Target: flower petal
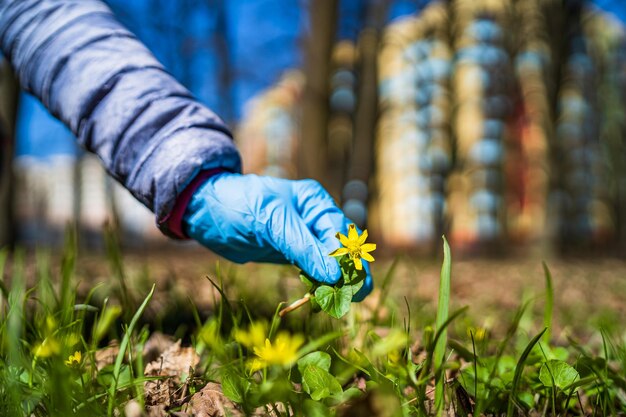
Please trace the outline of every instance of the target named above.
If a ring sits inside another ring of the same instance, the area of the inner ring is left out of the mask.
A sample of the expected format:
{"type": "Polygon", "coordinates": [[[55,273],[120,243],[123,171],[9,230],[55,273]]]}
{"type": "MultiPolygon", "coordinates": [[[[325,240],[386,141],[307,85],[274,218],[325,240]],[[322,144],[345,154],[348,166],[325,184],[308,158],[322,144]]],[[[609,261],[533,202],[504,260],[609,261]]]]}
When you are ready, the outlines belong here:
{"type": "Polygon", "coordinates": [[[358,270],[362,270],[363,268],[363,267],[362,263],[361,258],[356,257],[353,259],[355,267],[358,270]]]}
{"type": "Polygon", "coordinates": [[[329,256],[340,256],[345,255],[349,253],[349,250],[346,248],[338,248],[329,254],[329,256]]]}
{"type": "Polygon", "coordinates": [[[354,224],[350,224],[349,227],[348,236],[348,240],[355,243],[358,242],[358,237],[359,239],[358,232],[356,231],[356,227],[354,224]]]}
{"type": "Polygon", "coordinates": [[[361,255],[362,259],[363,259],[369,262],[374,262],[374,260],[373,256],[366,252],[362,252],[361,255]]]}
{"type": "Polygon", "coordinates": [[[340,242],[342,245],[347,247],[349,244],[349,238],[344,235],[338,232],[335,236],[336,236],[336,238],[340,240],[340,242]]]}
{"type": "Polygon", "coordinates": [[[251,360],[247,364],[251,372],[255,372],[262,369],[266,368],[268,365],[265,361],[258,359],[255,358],[251,360]]]}
{"type": "Polygon", "coordinates": [[[361,248],[361,253],[364,253],[374,251],[376,248],[376,244],[372,243],[368,243],[361,245],[360,250],[361,248]]]}
{"type": "Polygon", "coordinates": [[[366,228],[361,235],[358,240],[358,243],[359,245],[363,245],[366,240],[368,236],[368,232],[366,228]]]}

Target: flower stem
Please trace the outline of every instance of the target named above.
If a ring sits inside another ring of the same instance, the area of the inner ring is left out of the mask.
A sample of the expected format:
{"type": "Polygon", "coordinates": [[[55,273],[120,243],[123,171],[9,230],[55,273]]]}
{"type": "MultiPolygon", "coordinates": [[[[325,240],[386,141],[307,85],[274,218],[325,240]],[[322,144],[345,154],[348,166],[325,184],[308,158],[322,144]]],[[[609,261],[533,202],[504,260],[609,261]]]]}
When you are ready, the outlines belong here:
{"type": "Polygon", "coordinates": [[[307,303],[308,302],[309,302],[312,294],[310,293],[306,293],[303,297],[295,301],[288,306],[284,308],[278,313],[281,318],[285,316],[287,314],[301,307],[307,303]]]}

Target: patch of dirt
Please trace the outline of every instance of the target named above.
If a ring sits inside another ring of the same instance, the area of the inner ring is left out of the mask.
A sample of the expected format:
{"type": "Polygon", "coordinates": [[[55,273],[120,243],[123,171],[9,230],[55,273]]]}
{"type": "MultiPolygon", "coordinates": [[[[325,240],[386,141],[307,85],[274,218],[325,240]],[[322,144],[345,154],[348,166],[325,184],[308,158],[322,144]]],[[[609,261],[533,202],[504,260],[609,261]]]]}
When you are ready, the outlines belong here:
{"type": "MultiPolygon", "coordinates": [[[[540,324],[546,301],[545,276],[541,259],[467,259],[455,260],[453,253],[451,291],[452,308],[469,307],[468,314],[476,324],[499,333],[503,330],[500,326],[508,326],[508,319],[525,301],[530,301],[533,312],[533,322],[538,317],[540,324]]],[[[626,317],[626,261],[608,258],[604,259],[553,259],[546,262],[552,276],[554,292],[553,334],[564,336],[568,334],[587,334],[603,320],[622,322],[626,317]]],[[[398,305],[405,295],[414,309],[434,309],[437,301],[441,263],[408,261],[400,264],[389,295],[398,305]]],[[[385,270],[383,263],[378,266],[385,270]]]]}
{"type": "MultiPolygon", "coordinates": [[[[452,309],[469,305],[468,315],[479,325],[497,333],[509,324],[507,320],[524,301],[531,300],[536,313],[540,314],[545,304],[545,280],[542,265],[543,253],[520,257],[493,258],[457,256],[453,250],[451,296],[452,309]]],[[[157,282],[157,290],[144,316],[147,321],[157,320],[166,326],[168,317],[177,317],[171,332],[184,320],[193,320],[191,305],[195,305],[202,318],[211,314],[220,294],[207,279],[207,275],[219,283],[214,256],[200,248],[183,248],[167,253],[124,254],[129,285],[140,301],[153,282],[157,282]]],[[[548,252],[545,259],[552,273],[555,296],[554,313],[554,335],[589,333],[589,328],[597,328],[599,320],[618,322],[626,320],[626,260],[614,258],[595,258],[591,257],[565,258],[551,256],[548,252]]],[[[278,302],[294,300],[302,296],[303,289],[296,267],[259,264],[235,265],[220,259],[220,272],[224,289],[231,300],[243,300],[249,308],[261,316],[271,317],[278,302]]],[[[391,282],[388,300],[405,313],[405,296],[415,319],[430,320],[436,306],[441,266],[441,259],[436,260],[400,255],[400,260],[391,282]]],[[[79,276],[85,293],[99,282],[114,282],[102,257],[79,257],[79,276]]],[[[381,288],[384,278],[392,263],[392,258],[381,254],[372,266],[376,288],[381,288]]],[[[366,299],[365,304],[375,304],[376,292],[366,299]]],[[[104,288],[101,292],[109,297],[114,291],[104,288]]]]}

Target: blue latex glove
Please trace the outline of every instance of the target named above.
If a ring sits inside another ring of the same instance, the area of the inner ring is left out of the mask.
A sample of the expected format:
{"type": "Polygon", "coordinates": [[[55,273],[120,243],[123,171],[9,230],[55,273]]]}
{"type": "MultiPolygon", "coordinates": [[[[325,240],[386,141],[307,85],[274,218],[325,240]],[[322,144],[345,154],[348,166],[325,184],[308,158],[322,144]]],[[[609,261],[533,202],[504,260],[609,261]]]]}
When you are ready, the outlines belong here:
{"type": "MultiPolygon", "coordinates": [[[[183,226],[186,234],[225,258],[238,263],[250,262],[293,263],[313,278],[322,283],[333,285],[340,279],[340,270],[336,259],[327,255],[341,245],[334,235],[339,231],[346,234],[350,222],[336,205],[330,195],[318,182],[311,180],[295,181],[262,176],[221,173],[211,177],[195,191],[183,217],[183,226]]],[[[353,301],[360,301],[371,292],[373,284],[368,268],[368,275],[362,288],[355,296],[353,301]]]]}

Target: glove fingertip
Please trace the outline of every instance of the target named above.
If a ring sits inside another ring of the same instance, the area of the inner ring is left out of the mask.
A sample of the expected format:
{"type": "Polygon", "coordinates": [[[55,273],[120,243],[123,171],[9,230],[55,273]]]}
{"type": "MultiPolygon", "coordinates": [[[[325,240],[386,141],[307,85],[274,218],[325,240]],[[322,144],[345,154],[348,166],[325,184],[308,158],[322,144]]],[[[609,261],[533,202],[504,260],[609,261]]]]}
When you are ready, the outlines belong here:
{"type": "Polygon", "coordinates": [[[338,263],[334,258],[330,258],[326,263],[326,270],[327,278],[325,282],[331,285],[333,285],[337,283],[341,277],[341,271],[338,263]]]}
{"type": "Polygon", "coordinates": [[[303,263],[296,262],[303,271],[319,283],[329,285],[334,285],[339,281],[341,274],[338,264],[334,258],[327,260],[318,258],[318,260],[314,261],[309,258],[303,263]]]}

